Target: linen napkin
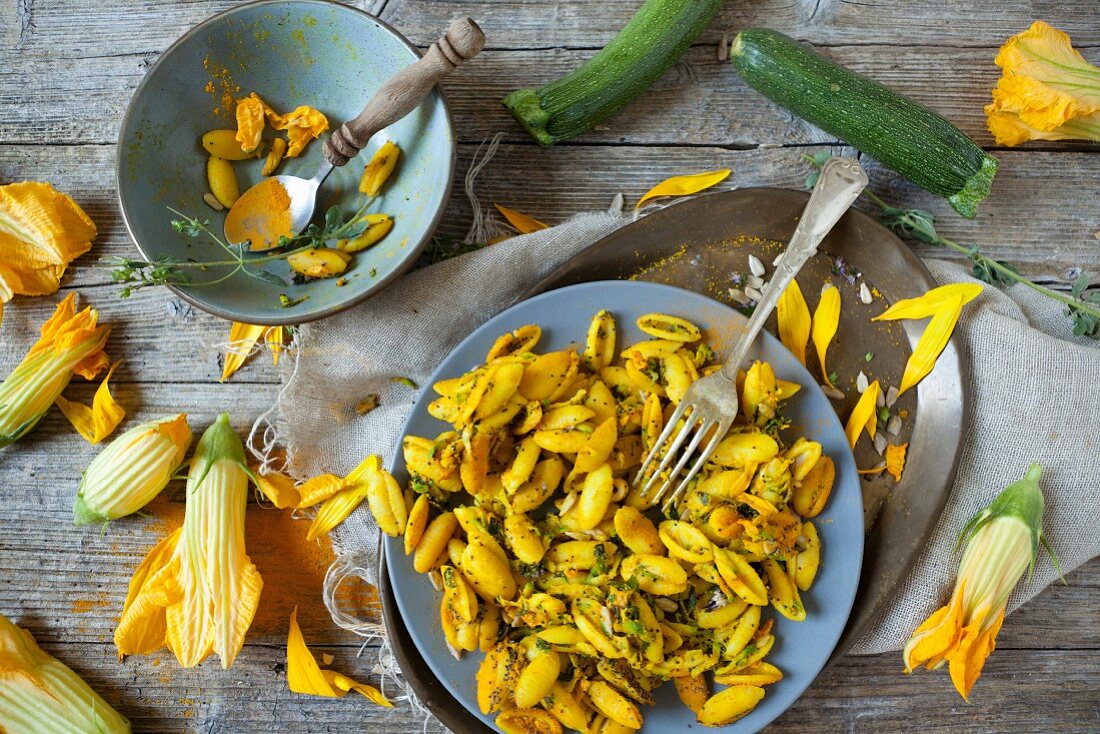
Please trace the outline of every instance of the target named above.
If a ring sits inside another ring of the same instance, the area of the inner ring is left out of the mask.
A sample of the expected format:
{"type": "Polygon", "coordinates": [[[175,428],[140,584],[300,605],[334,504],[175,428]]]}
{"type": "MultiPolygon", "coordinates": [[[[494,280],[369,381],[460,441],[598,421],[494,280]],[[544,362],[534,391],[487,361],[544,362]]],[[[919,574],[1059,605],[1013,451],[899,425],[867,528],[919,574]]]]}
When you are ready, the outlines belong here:
{"type": "MultiPolygon", "coordinates": [[[[1094,530],[1100,504],[1100,451],[1096,445],[1100,408],[1093,391],[1100,380],[1100,353],[1095,342],[1073,336],[1057,304],[1020,285],[1003,292],[991,286],[965,309],[957,331],[969,360],[972,409],[957,477],[949,502],[920,559],[890,605],[851,652],[868,654],[900,649],[913,629],[945,599],[958,561],[953,549],[958,531],[968,518],[1036,461],[1045,468],[1041,483],[1046,499],[1045,529],[1066,573],[1100,553],[1100,535],[1094,530]]],[[[393,376],[408,376],[425,390],[436,366],[471,331],[511,304],[553,268],[631,219],[614,210],[579,215],[558,226],[514,238],[409,274],[366,303],[322,322],[301,326],[296,338],[298,360],[283,361],[284,384],[268,439],[287,445],[290,472],[299,476],[349,471],[368,453],[390,456],[399,449],[400,430],[416,395],[412,387],[390,381],[393,376]],[[370,393],[380,395],[380,406],[359,417],[353,406],[370,393]]],[[[333,589],[350,573],[375,583],[379,532],[365,503],[331,534],[338,559],[330,573],[325,598],[339,625],[361,632],[378,632],[378,626],[356,620],[335,606],[333,589]]],[[[1034,575],[1015,590],[1009,609],[1025,603],[1057,577],[1049,558],[1040,557],[1034,575]]],[[[973,280],[962,265],[947,260],[925,261],[939,283],[973,280]]]]}

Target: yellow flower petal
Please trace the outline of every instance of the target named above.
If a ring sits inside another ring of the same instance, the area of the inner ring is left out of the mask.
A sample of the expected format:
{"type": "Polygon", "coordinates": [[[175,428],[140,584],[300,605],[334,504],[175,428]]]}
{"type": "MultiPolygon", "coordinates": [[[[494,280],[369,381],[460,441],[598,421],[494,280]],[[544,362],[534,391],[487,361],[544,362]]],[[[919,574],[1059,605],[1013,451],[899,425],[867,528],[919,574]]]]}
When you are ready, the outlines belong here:
{"type": "Polygon", "coordinates": [[[382,467],[381,458],[376,455],[369,455],[354,469],[346,476],[346,482],[349,485],[365,481],[368,475],[373,472],[380,471],[382,467]]]}
{"type": "Polygon", "coordinates": [[[887,446],[885,453],[885,470],[894,478],[896,482],[900,482],[905,465],[908,443],[904,444],[887,446]]]}
{"type": "MultiPolygon", "coordinates": [[[[351,690],[355,690],[377,704],[388,707],[394,706],[378,690],[335,671],[321,669],[312,653],[306,645],[297,620],[297,606],[291,614],[287,646],[287,677],[289,689],[293,692],[302,694],[336,698],[342,697],[351,690]]],[[[331,661],[331,657],[325,656],[326,664],[331,661]]]]}
{"type": "Polygon", "coordinates": [[[120,621],[114,633],[114,639],[120,660],[131,654],[151,654],[165,645],[166,629],[165,609],[172,600],[168,575],[163,575],[155,585],[150,580],[161,574],[162,570],[171,563],[182,531],[178,529],[150,550],[131,578],[120,621]]]}
{"type": "Polygon", "coordinates": [[[99,443],[112,433],[127,413],[114,399],[109,388],[108,381],[121,361],[113,363],[93,398],[93,405],[89,406],[58,396],[55,402],[64,415],[82,436],[93,445],[99,443]]]}
{"type": "Polygon", "coordinates": [[[853,409],[846,425],[845,431],[852,449],[854,449],[859,437],[865,429],[872,439],[876,431],[876,404],[880,386],[878,380],[874,380],[866,389],[853,409]]]}
{"type": "Polygon", "coordinates": [[[949,305],[953,305],[956,299],[962,299],[963,304],[968,303],[979,295],[983,290],[983,285],[971,283],[958,283],[946,285],[931,289],[920,297],[909,299],[904,299],[893,304],[883,313],[872,318],[873,321],[908,319],[920,319],[932,316],[949,305]]]}
{"type": "Polygon", "coordinates": [[[347,487],[348,483],[345,478],[331,474],[322,474],[309,479],[297,488],[300,496],[297,506],[301,508],[311,507],[328,499],[347,487]]]}
{"type": "Polygon", "coordinates": [[[269,327],[233,322],[231,328],[229,338],[230,343],[224,359],[223,373],[220,381],[224,382],[242,366],[250,355],[256,343],[264,334],[269,327]]]}
{"type": "Polygon", "coordinates": [[[235,138],[245,152],[252,151],[259,147],[264,126],[265,112],[265,105],[261,99],[254,94],[249,97],[237,100],[235,111],[237,130],[235,138]]]}
{"type": "Polygon", "coordinates": [[[285,115],[277,115],[269,111],[267,115],[268,121],[275,130],[286,130],[289,142],[285,157],[290,158],[298,156],[309,142],[323,134],[330,127],[326,116],[318,110],[306,105],[301,105],[285,115]]]}
{"type": "Polygon", "coordinates": [[[829,377],[829,372],[826,366],[826,354],[829,346],[838,329],[841,309],[841,298],[839,289],[832,285],[828,285],[822,293],[819,302],[812,319],[812,339],[818,355],[822,377],[826,384],[835,387],[829,377]]]}
{"type": "Polygon", "coordinates": [[[781,295],[777,305],[777,316],[779,335],[782,342],[805,367],[805,350],[810,337],[811,325],[811,318],[807,303],[796,280],[792,280],[788,286],[781,295]]]}
{"type": "Polygon", "coordinates": [[[995,639],[1004,621],[1004,611],[1002,610],[989,629],[980,633],[981,619],[976,619],[964,629],[963,638],[956,653],[949,658],[949,672],[958,693],[968,702],[973,687],[980,676],[985,661],[995,648],[995,639]]]}
{"type": "Polygon", "coordinates": [[[522,213],[494,203],[495,207],[505,218],[519,233],[525,234],[545,229],[549,226],[541,221],[522,213]]]}
{"type": "Polygon", "coordinates": [[[367,496],[367,483],[357,483],[339,492],[325,501],[320,507],[307,533],[307,540],[311,541],[327,533],[341,523],[352,511],[358,507],[367,496]]]}
{"type": "Polygon", "coordinates": [[[690,195],[702,191],[719,183],[728,177],[731,173],[731,169],[721,169],[713,171],[677,176],[666,179],[649,190],[636,204],[635,209],[639,208],[650,199],[658,197],[690,195]]]}
{"type": "Polygon", "coordinates": [[[1080,116],[1069,120],[1053,130],[1046,131],[1033,128],[1023,121],[1018,114],[996,109],[995,103],[985,106],[988,127],[998,145],[1015,146],[1032,140],[1086,140],[1100,142],[1100,112],[1080,116]]]}
{"type": "Polygon", "coordinates": [[[935,612],[915,630],[902,652],[907,673],[922,665],[933,666],[952,652],[955,648],[961,635],[964,604],[961,582],[956,588],[949,603],[935,612]]]}
{"type": "Polygon", "coordinates": [[[301,500],[300,494],[295,485],[295,479],[279,472],[269,472],[263,475],[253,467],[254,478],[261,493],[278,509],[293,508],[298,507],[301,500]]]}
{"type": "Polygon", "coordinates": [[[268,327],[264,334],[265,342],[272,353],[273,365],[277,366],[285,344],[285,328],[281,326],[268,327]]]}

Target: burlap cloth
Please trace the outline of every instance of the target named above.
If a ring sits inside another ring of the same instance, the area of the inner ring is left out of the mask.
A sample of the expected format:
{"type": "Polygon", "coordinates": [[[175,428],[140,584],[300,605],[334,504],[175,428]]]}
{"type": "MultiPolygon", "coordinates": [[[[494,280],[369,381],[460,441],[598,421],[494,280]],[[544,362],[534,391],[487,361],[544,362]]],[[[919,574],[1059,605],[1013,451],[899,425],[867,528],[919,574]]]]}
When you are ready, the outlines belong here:
{"type": "MultiPolygon", "coordinates": [[[[971,414],[958,474],[949,502],[925,550],[893,602],[851,652],[868,654],[899,649],[914,627],[943,601],[958,563],[952,548],[964,521],[1036,461],[1045,468],[1041,484],[1046,498],[1045,530],[1066,573],[1100,553],[1100,480],[1100,451],[1095,443],[1100,425],[1100,403],[1094,389],[1100,382],[1100,361],[1096,342],[1072,337],[1059,305],[1020,285],[1003,292],[991,286],[965,310],[957,332],[969,358],[971,414]]],[[[512,303],[554,267],[631,219],[613,211],[579,215],[558,226],[505,241],[409,274],[363,305],[299,330],[296,338],[298,359],[285,361],[284,384],[269,437],[288,446],[291,472],[299,476],[348,471],[369,453],[391,456],[398,448],[401,429],[416,392],[390,378],[406,375],[427,390],[430,375],[445,356],[475,328],[512,303]],[[380,407],[359,417],[353,406],[372,392],[380,395],[380,407]]],[[[379,534],[365,503],[331,534],[339,560],[330,575],[329,592],[349,572],[374,582],[379,534]]],[[[1057,577],[1049,558],[1040,557],[1034,575],[1018,587],[1011,600],[1012,610],[1032,598],[1057,577]]],[[[955,262],[926,260],[931,273],[941,283],[971,280],[968,270],[955,262]]],[[[338,623],[356,629],[355,620],[335,611],[338,623]]]]}

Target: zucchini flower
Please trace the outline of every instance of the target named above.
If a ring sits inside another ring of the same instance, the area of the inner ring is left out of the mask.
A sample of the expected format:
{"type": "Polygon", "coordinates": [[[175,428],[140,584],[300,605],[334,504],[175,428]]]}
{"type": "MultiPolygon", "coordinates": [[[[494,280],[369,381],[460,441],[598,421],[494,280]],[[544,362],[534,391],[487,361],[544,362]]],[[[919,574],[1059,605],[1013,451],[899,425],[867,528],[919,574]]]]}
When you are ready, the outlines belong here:
{"type": "Polygon", "coordinates": [[[147,654],[167,645],[184,668],[195,667],[212,652],[219,655],[223,668],[229,668],[241,648],[257,608],[262,584],[261,576],[245,551],[244,524],[250,472],[246,467],[243,447],[224,412],[200,439],[190,462],[183,527],[153,548],[134,574],[114,638],[120,657],[132,654],[147,654]]]}
{"type": "Polygon", "coordinates": [[[988,126],[998,144],[1013,146],[1032,140],[1059,140],[1074,139],[1100,141],[1100,68],[1087,62],[1072,46],[1070,36],[1041,21],[1035,21],[1029,29],[1007,40],[998,53],[995,63],[1003,69],[1003,75],[992,92],[993,102],[985,107],[988,126]]]}
{"type": "Polygon", "coordinates": [[[916,629],[904,647],[903,656],[907,675],[920,665],[932,670],[949,663],[949,672],[957,691],[967,701],[987,657],[995,649],[995,639],[1003,621],[1009,595],[1026,570],[1030,576],[1041,541],[1057,566],[1057,561],[1041,533],[1044,499],[1038,484],[1042,468],[1033,462],[1024,478],[1008,487],[984,509],[971,518],[960,534],[959,545],[966,545],[951,599],[916,629]]]}
{"type": "Polygon", "coordinates": [[[28,631],[19,628],[0,613],[0,730],[7,734],[130,734],[131,726],[127,719],[116,711],[73,671],[41,649],[28,631]]]}
{"type": "Polygon", "coordinates": [[[0,448],[12,443],[27,433],[38,423],[68,384],[74,373],[91,380],[110,363],[103,349],[111,327],[97,326],[98,312],[89,306],[75,313],[75,293],[70,293],[57,307],[55,313],[41,328],[41,337],[11,374],[0,385],[0,448]]]}
{"type": "Polygon", "coordinates": [[[193,437],[184,413],[175,416],[141,424],[125,432],[95,457],[84,472],[74,505],[74,523],[78,525],[114,520],[136,512],[154,499],[167,484],[184,459],[193,437]]]}

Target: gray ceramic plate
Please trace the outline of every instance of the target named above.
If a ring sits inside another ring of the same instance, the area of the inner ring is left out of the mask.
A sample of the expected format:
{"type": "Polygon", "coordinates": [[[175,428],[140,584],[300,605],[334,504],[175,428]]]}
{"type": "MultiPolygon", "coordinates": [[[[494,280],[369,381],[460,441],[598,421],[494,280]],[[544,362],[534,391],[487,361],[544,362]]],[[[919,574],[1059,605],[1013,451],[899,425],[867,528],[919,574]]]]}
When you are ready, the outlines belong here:
{"type": "MultiPolygon", "coordinates": [[[[157,60],[135,92],[121,127],[118,149],[117,174],[121,210],[130,235],[146,259],[223,260],[226,254],[205,238],[192,239],[171,230],[169,207],[210,222],[220,235],[225,212],[215,212],[201,199],[208,188],[201,135],[212,128],[235,128],[233,99],[255,91],[279,112],[307,103],[327,114],[331,130],[357,114],[382,82],[418,58],[418,51],[394,30],[361,10],[322,0],[273,1],[244,4],[207,20],[184,35],[157,60]]],[[[335,278],[294,285],[289,283],[290,268],[282,261],[264,267],[289,282],[281,285],[239,274],[216,286],[175,288],[179,295],[199,307],[223,318],[258,324],[300,323],[328,316],[367,298],[412,265],[441,218],[448,197],[455,159],[455,139],[449,114],[441,94],[434,92],[408,116],[377,134],[359,156],[329,175],[317,210],[320,216],[335,202],[350,214],[362,200],[356,186],[365,163],[386,138],[396,141],[404,152],[398,168],[374,209],[394,216],[396,226],[380,244],[356,256],[342,287],[335,278]],[[279,295],[308,299],[290,309],[281,307],[279,295]]],[[[312,141],[302,156],[284,161],[278,172],[312,177],[321,158],[321,141],[312,141]]],[[[242,191],[260,179],[261,160],[234,162],[242,191]]],[[[195,280],[210,280],[225,272],[224,268],[195,273],[195,280]]]]}
{"type": "MultiPolygon", "coordinates": [[[[761,704],[746,717],[720,731],[747,733],[757,731],[788,708],[810,684],[825,665],[846,623],[858,584],[863,545],[862,502],[856,469],[842,426],[814,379],[773,336],[766,334],[756,344],[750,358],[768,360],[780,377],[801,383],[805,388],[788,403],[789,436],[804,435],[820,443],[837,464],[837,478],[832,495],[816,526],[821,534],[824,558],[816,584],[803,598],[808,611],[807,621],[796,623],[774,614],[777,643],[767,659],[784,671],[784,679],[771,687],[761,704]]],[[[637,317],[655,310],[689,318],[703,327],[710,344],[723,344],[744,325],[744,316],[714,300],[683,289],[649,283],[615,281],[588,283],[552,291],[525,301],[496,316],[464,340],[442,363],[430,382],[460,375],[480,363],[499,334],[536,322],[544,329],[539,351],[569,348],[584,338],[592,314],[605,307],[614,313],[624,345],[646,338],[634,324],[637,317]]],[[[401,622],[390,615],[389,626],[403,625],[437,681],[482,722],[491,726],[493,720],[477,711],[475,677],[482,656],[479,652],[456,660],[448,650],[439,627],[438,596],[425,575],[416,574],[398,539],[386,538],[387,572],[401,622]]],[[[693,714],[680,703],[671,684],[658,689],[656,706],[645,708],[646,732],[678,731],[699,727],[693,714]]],[[[414,405],[403,434],[435,436],[450,427],[428,415],[426,408],[435,395],[426,387],[414,405]]],[[[408,477],[399,451],[387,467],[403,485],[408,477]]]]}
{"type": "MultiPolygon", "coordinates": [[[[617,231],[579,253],[536,285],[526,296],[584,281],[633,278],[677,285],[728,302],[732,275],[748,273],[747,255],[756,254],[772,273],[772,262],[790,236],[808,199],[808,192],[766,188],[752,188],[702,196],[667,207],[617,231]]],[[[893,443],[909,443],[907,465],[900,484],[885,474],[862,482],[867,530],[863,573],[853,614],[832,658],[840,658],[876,620],[908,573],[939,518],[951,490],[961,450],[967,399],[959,341],[952,337],[931,374],[898,401],[892,412],[908,415],[893,443]]],[[[852,209],[842,218],[798,278],[811,309],[816,306],[822,282],[829,280],[842,290],[842,313],[838,337],[828,353],[828,367],[848,397],[832,405],[846,419],[857,398],[854,381],[861,370],[885,387],[899,384],[905,363],[923,328],[922,322],[871,323],[869,318],[882,312],[887,303],[918,296],[936,285],[921,261],[902,241],[865,213],[852,209]],[[866,282],[877,295],[869,306],[859,302],[858,283],[866,282]]],[[[855,448],[858,467],[870,468],[882,461],[865,437],[855,448]]],[[[821,377],[812,345],[807,350],[808,365],[817,380],[821,377]]]]}

